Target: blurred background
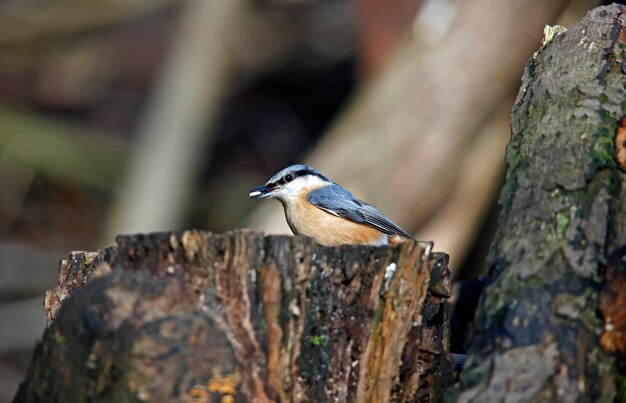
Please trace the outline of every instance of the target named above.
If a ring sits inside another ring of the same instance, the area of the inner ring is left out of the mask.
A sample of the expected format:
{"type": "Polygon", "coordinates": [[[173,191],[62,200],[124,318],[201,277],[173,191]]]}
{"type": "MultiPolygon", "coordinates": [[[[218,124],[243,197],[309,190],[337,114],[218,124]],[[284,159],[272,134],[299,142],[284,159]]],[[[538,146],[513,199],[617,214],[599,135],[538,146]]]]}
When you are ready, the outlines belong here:
{"type": "Polygon", "coordinates": [[[600,1],[585,0],[395,0],[143,0],[86,2],[79,0],[0,0],[0,402],[10,401],[24,376],[35,341],[44,330],[43,293],[56,283],[58,262],[73,250],[95,250],[112,244],[117,233],[196,228],[219,232],[246,226],[272,233],[288,233],[280,203],[248,199],[248,190],[265,182],[276,171],[296,162],[309,163],[377,208],[421,239],[435,241],[435,249],[449,253],[457,281],[469,281],[485,271],[485,258],[497,219],[497,197],[504,173],[504,150],[509,137],[509,116],[526,62],[540,46],[544,24],[572,25],[600,1]]]}

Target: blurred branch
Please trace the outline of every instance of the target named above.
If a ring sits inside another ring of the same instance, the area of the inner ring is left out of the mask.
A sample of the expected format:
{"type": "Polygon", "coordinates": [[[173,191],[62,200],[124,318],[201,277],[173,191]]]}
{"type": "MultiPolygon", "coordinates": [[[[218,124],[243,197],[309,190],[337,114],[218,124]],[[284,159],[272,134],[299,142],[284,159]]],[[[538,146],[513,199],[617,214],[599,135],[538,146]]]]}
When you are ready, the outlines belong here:
{"type": "Polygon", "coordinates": [[[5,234],[19,214],[21,210],[29,190],[36,175],[36,169],[32,167],[23,166],[10,157],[6,155],[11,153],[5,149],[0,154],[0,211],[7,217],[3,220],[0,220],[0,236],[5,234]]]}
{"type": "Polygon", "coordinates": [[[122,171],[125,151],[121,142],[117,142],[109,136],[90,128],[31,113],[21,112],[0,103],[0,154],[3,160],[12,160],[48,175],[76,181],[95,187],[106,189],[119,180],[122,171]]]}
{"type": "Polygon", "coordinates": [[[366,78],[378,71],[383,67],[391,54],[406,35],[407,27],[411,25],[413,17],[422,4],[422,0],[395,0],[392,6],[386,2],[375,0],[356,0],[356,6],[359,11],[359,23],[360,27],[359,38],[359,56],[358,65],[360,78],[366,78]]]}
{"type": "MultiPolygon", "coordinates": [[[[408,228],[415,228],[434,212],[456,184],[457,166],[479,129],[513,90],[522,72],[522,67],[540,39],[544,24],[555,19],[569,1],[514,0],[506,3],[496,0],[473,0],[462,2],[450,30],[440,43],[430,47],[420,46],[414,41],[406,43],[389,66],[356,100],[311,154],[308,161],[345,187],[352,189],[367,201],[380,208],[392,218],[408,228]]],[[[267,205],[258,210],[251,225],[273,232],[289,233],[279,206],[267,205]]]]}
{"type": "Polygon", "coordinates": [[[38,249],[18,244],[0,243],[0,262],[2,262],[2,270],[0,270],[0,302],[12,298],[39,295],[43,295],[43,292],[54,285],[57,279],[57,271],[54,266],[58,261],[58,254],[50,252],[45,252],[38,249]]]}
{"type": "Polygon", "coordinates": [[[0,364],[0,402],[9,402],[13,401],[14,396],[18,390],[19,385],[24,379],[26,374],[25,371],[19,371],[8,366],[0,364]]]}
{"type": "Polygon", "coordinates": [[[32,348],[37,338],[41,336],[46,326],[46,318],[43,308],[43,296],[11,303],[0,304],[0,321],[4,324],[12,324],[9,326],[0,326],[0,353],[32,348]]]}
{"type": "MultiPolygon", "coordinates": [[[[504,160],[502,153],[510,137],[510,110],[508,101],[478,134],[459,161],[451,166],[456,168],[456,179],[449,195],[423,226],[420,227],[416,235],[417,239],[431,239],[436,240],[438,249],[445,250],[450,254],[452,267],[456,267],[463,262],[484,217],[488,213],[488,209],[494,199],[494,195],[498,192],[504,173],[504,160]]],[[[455,271],[455,276],[460,273],[455,271]]]]}
{"type": "Polygon", "coordinates": [[[131,161],[124,192],[120,195],[107,231],[111,237],[120,232],[131,232],[178,228],[191,193],[194,174],[200,162],[204,163],[202,154],[209,139],[210,128],[217,116],[229,81],[230,57],[227,40],[232,32],[238,29],[238,22],[244,11],[246,0],[195,0],[187,3],[187,7],[182,16],[180,31],[173,45],[173,50],[139,130],[136,152],[131,161]]]}
{"type": "Polygon", "coordinates": [[[423,0],[396,0],[391,4],[377,0],[355,0],[355,6],[359,14],[359,58],[358,62],[359,74],[363,77],[368,77],[380,70],[406,34],[407,27],[411,25],[413,17],[422,4],[423,0]]]}
{"type": "Polygon", "coordinates": [[[62,0],[45,2],[31,1],[10,2],[10,5],[0,5],[0,48],[22,47],[26,50],[41,42],[49,43],[53,40],[64,36],[75,35],[87,30],[92,30],[157,11],[180,1],[176,0],[108,1],[87,2],[79,0],[62,0]]]}

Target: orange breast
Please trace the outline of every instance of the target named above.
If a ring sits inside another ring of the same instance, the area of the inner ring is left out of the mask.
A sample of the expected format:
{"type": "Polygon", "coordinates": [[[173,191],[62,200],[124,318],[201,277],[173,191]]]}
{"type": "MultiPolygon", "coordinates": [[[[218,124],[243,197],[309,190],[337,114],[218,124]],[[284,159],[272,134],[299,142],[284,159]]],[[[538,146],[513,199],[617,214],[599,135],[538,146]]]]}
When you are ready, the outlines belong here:
{"type": "Polygon", "coordinates": [[[311,237],[319,244],[329,246],[334,246],[344,244],[356,244],[379,245],[387,244],[387,235],[377,229],[342,218],[333,215],[312,205],[306,198],[307,192],[303,192],[303,196],[298,199],[296,203],[284,206],[287,222],[294,233],[298,235],[305,235],[311,237]]]}

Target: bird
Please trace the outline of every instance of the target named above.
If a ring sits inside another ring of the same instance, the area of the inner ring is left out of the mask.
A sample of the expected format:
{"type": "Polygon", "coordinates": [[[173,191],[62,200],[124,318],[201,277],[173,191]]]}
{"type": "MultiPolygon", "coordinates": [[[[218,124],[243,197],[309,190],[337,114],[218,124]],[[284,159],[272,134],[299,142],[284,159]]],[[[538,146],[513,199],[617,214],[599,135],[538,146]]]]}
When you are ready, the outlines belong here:
{"type": "Polygon", "coordinates": [[[296,164],[283,169],[274,175],[263,185],[250,190],[249,197],[254,198],[274,198],[282,203],[288,225],[294,234],[308,236],[318,244],[325,246],[336,246],[344,244],[383,245],[396,243],[405,239],[414,240],[413,236],[396,224],[375,208],[361,200],[350,192],[326,177],[318,170],[308,165],[296,164]]]}

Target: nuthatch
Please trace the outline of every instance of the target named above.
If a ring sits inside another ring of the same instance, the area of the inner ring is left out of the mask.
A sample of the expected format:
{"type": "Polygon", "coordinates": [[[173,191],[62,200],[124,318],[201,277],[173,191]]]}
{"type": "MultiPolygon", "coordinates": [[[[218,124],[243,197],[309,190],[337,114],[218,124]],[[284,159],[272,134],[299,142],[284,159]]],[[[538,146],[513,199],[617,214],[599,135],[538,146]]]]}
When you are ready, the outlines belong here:
{"type": "Polygon", "coordinates": [[[402,229],[375,208],[360,200],[350,192],[325,177],[316,169],[306,165],[299,164],[285,168],[270,178],[266,184],[251,190],[249,196],[253,198],[276,198],[282,203],[288,224],[294,234],[312,237],[318,244],[330,246],[350,244],[382,245],[395,242],[397,237],[414,239],[411,235],[402,229]]]}

